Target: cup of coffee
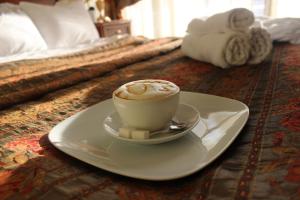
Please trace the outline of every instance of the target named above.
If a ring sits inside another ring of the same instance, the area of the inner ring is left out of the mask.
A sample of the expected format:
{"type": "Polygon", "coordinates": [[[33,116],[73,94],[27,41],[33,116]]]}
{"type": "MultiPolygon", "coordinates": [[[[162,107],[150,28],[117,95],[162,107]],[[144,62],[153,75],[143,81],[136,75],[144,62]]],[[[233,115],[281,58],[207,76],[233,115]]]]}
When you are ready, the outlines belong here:
{"type": "Polygon", "coordinates": [[[127,83],[121,86],[113,92],[113,102],[116,109],[125,127],[136,129],[140,129],[144,130],[155,131],[162,129],[167,126],[175,114],[179,103],[179,96],[180,90],[178,86],[171,82],[165,80],[147,79],[145,80],[140,80],[127,83]]]}

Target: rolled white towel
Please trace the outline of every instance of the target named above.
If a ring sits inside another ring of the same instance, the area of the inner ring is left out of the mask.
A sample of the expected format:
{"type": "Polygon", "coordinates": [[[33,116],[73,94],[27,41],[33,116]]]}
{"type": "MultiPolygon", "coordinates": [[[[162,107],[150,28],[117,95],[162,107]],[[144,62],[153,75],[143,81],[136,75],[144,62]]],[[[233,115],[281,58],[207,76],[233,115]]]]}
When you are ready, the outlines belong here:
{"type": "Polygon", "coordinates": [[[201,19],[197,18],[195,18],[188,24],[187,33],[192,34],[199,36],[200,36],[207,33],[207,30],[205,28],[205,21],[201,19]]]}
{"type": "Polygon", "coordinates": [[[186,35],[183,40],[181,48],[184,54],[194,59],[206,62],[211,63],[222,68],[227,68],[233,66],[245,64],[248,59],[250,49],[249,38],[246,34],[242,34],[234,32],[227,32],[225,33],[213,33],[204,35],[200,37],[196,35],[190,34],[186,35]]]}
{"type": "Polygon", "coordinates": [[[239,31],[243,32],[248,31],[249,26],[250,26],[254,23],[255,17],[254,19],[254,15],[250,10],[243,8],[236,8],[223,13],[216,14],[206,19],[205,21],[197,18],[191,21],[188,26],[187,32],[191,34],[203,35],[204,34],[215,32],[227,32],[228,30],[233,31],[239,31]]]}
{"type": "Polygon", "coordinates": [[[272,49],[272,41],[269,33],[264,29],[258,27],[256,28],[251,28],[250,33],[250,44],[251,46],[250,51],[250,55],[248,63],[251,64],[257,64],[261,62],[266,59],[266,58],[270,53],[272,49]]]}

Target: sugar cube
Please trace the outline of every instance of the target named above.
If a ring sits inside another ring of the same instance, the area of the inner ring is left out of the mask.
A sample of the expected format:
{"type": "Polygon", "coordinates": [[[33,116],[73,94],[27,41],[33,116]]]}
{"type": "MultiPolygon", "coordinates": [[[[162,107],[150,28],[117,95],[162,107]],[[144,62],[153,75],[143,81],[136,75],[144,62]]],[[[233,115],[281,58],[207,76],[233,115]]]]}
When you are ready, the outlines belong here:
{"type": "Polygon", "coordinates": [[[121,128],[119,128],[119,136],[125,138],[131,138],[131,129],[123,127],[121,128]]]}
{"type": "Polygon", "coordinates": [[[148,130],[133,130],[132,129],[131,134],[132,139],[149,139],[150,135],[150,131],[148,130]]]}

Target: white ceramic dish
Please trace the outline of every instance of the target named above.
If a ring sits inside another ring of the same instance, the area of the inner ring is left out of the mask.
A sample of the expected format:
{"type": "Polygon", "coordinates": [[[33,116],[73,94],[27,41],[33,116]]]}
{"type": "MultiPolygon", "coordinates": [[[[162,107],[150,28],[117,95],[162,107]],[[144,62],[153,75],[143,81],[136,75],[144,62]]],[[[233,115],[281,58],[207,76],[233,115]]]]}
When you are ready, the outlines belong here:
{"type": "Polygon", "coordinates": [[[203,168],[214,160],[232,143],[244,126],[249,116],[249,110],[246,105],[238,101],[226,98],[198,93],[185,92],[181,92],[180,103],[192,105],[200,111],[201,120],[207,125],[207,131],[204,131],[200,122],[192,129],[192,133],[186,135],[180,139],[165,143],[156,145],[145,145],[133,144],[116,139],[105,133],[106,131],[103,126],[103,120],[115,110],[111,99],[101,102],[70,117],[55,126],[50,132],[48,136],[51,143],[60,150],[80,160],[105,170],[122,175],[139,179],[154,180],[167,180],[179,178],[189,175],[203,168]]]}
{"type": "MultiPolygon", "coordinates": [[[[112,113],[106,117],[103,123],[104,128],[106,131],[108,133],[115,138],[121,140],[138,144],[158,144],[168,142],[179,138],[189,133],[191,129],[195,127],[195,126],[199,121],[200,118],[198,110],[192,106],[185,104],[179,104],[177,111],[173,119],[177,122],[186,124],[187,127],[186,127],[183,131],[177,132],[166,130],[156,131],[159,132],[152,136],[148,139],[135,139],[120,137],[118,132],[119,128],[123,127],[123,124],[117,112],[112,113]]],[[[202,121],[201,125],[202,124],[203,131],[206,131],[206,127],[204,123],[202,121]]]]}

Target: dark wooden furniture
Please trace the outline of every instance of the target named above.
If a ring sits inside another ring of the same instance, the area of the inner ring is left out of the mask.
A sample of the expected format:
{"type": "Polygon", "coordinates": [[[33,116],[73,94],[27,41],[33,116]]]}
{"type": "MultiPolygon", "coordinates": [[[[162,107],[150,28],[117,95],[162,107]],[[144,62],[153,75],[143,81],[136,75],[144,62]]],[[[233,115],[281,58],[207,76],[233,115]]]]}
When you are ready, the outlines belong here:
{"type": "Polygon", "coordinates": [[[131,33],[130,26],[130,21],[128,20],[113,20],[110,22],[99,22],[95,24],[99,33],[101,37],[107,37],[115,35],[126,34],[126,33],[129,34],[131,33]]]}

